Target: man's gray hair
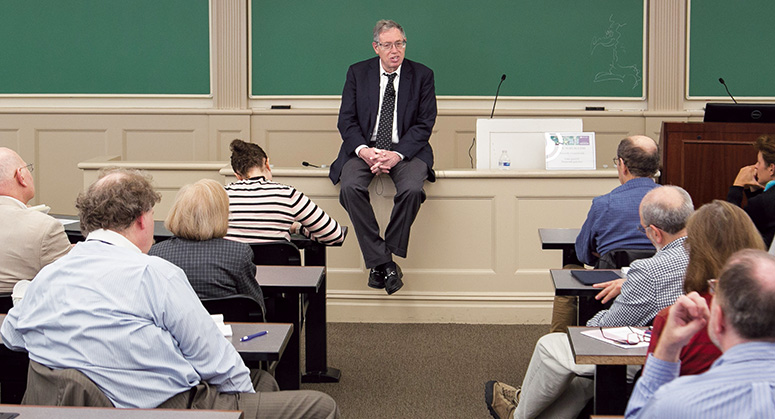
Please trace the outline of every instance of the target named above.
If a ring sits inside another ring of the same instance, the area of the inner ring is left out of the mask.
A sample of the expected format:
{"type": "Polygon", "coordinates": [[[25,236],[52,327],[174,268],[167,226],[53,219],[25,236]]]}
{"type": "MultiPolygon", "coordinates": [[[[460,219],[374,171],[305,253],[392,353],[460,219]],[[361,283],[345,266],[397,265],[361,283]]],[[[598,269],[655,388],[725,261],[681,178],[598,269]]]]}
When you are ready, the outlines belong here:
{"type": "Polygon", "coordinates": [[[112,167],[101,169],[98,180],[88,187],[86,191],[80,193],[76,200],[76,208],[78,209],[82,231],[85,235],[98,229],[105,229],[120,232],[124,230],[145,213],[152,210],[153,206],[160,201],[161,195],[153,189],[151,176],[145,172],[138,170],[112,167]]]}
{"type": "Polygon", "coordinates": [[[727,320],[741,337],[752,340],[775,340],[775,281],[772,276],[775,275],[775,257],[762,250],[746,249],[733,254],[720,274],[715,296],[727,320]]]}
{"type": "Polygon", "coordinates": [[[406,39],[405,32],[401,25],[394,21],[390,20],[383,19],[378,21],[375,26],[373,32],[373,42],[378,44],[379,40],[379,35],[384,32],[394,28],[398,29],[400,31],[403,38],[406,39]]]}
{"type": "Polygon", "coordinates": [[[691,197],[682,187],[668,185],[653,189],[644,197],[640,211],[643,221],[646,226],[653,225],[670,234],[675,234],[684,229],[689,218],[694,211],[694,207],[691,197]]]}

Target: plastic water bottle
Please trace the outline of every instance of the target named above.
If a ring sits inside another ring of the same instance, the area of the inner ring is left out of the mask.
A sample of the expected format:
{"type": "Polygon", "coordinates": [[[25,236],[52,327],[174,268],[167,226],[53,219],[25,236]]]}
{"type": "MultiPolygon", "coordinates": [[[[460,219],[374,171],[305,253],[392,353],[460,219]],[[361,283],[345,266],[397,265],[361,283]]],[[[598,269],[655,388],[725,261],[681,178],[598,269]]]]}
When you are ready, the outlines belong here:
{"type": "Polygon", "coordinates": [[[510,159],[506,150],[503,150],[500,157],[498,164],[499,169],[504,170],[509,170],[511,164],[510,159]]]}

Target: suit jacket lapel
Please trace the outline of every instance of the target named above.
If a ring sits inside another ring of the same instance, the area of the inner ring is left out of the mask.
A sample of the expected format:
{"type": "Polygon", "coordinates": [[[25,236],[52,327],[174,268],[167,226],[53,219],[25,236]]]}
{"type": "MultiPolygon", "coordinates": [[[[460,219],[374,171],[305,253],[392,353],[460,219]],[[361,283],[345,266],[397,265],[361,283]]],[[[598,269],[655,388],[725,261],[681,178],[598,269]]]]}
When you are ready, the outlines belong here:
{"type": "Polygon", "coordinates": [[[368,130],[371,130],[375,126],[376,118],[379,108],[380,77],[379,66],[379,57],[375,57],[368,66],[367,83],[368,88],[369,118],[368,130]]]}
{"type": "Polygon", "coordinates": [[[407,105],[413,98],[413,92],[411,88],[411,83],[413,76],[413,67],[410,61],[404,59],[401,70],[401,74],[399,84],[397,111],[397,119],[398,133],[399,137],[403,135],[403,124],[405,113],[407,109],[407,105]]]}

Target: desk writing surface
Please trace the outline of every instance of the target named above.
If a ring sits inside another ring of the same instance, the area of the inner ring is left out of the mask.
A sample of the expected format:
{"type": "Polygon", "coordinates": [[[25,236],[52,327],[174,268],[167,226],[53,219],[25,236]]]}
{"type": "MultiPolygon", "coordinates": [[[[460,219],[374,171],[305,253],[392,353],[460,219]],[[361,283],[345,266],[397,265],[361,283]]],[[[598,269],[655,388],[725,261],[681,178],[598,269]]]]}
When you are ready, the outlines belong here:
{"type": "Polygon", "coordinates": [[[645,363],[647,351],[646,347],[626,349],[581,334],[583,331],[597,328],[579,327],[569,327],[568,335],[571,347],[577,364],[614,365],[641,365],[645,363]]]}
{"type": "MultiPolygon", "coordinates": [[[[81,231],[80,221],[64,225],[65,231],[71,243],[74,243],[78,241],[83,241],[85,238],[81,231]]],[[[164,221],[154,221],[154,239],[158,242],[173,237],[173,235],[164,225],[164,221]]],[[[79,220],[79,216],[55,214],[50,214],[54,219],[73,220],[79,220]]]]}
{"type": "Polygon", "coordinates": [[[19,413],[18,419],[49,419],[53,418],[62,419],[149,419],[240,419],[244,417],[242,411],[208,410],[184,410],[162,409],[128,409],[81,407],[26,406],[9,404],[0,404],[0,412],[19,413]]]}
{"type": "Polygon", "coordinates": [[[579,228],[538,228],[542,245],[542,249],[563,249],[571,246],[575,246],[575,242],[580,230],[579,228]]]}
{"type": "MultiPolygon", "coordinates": [[[[555,295],[595,296],[602,289],[595,288],[590,285],[585,285],[572,276],[570,269],[551,269],[550,272],[555,288],[555,295]]],[[[622,278],[622,271],[617,269],[615,270],[609,270],[616,273],[622,278]]]]}
{"type": "Polygon", "coordinates": [[[227,338],[244,360],[259,361],[274,361],[279,360],[287,345],[291,336],[293,329],[293,325],[286,323],[226,323],[232,326],[233,335],[227,338]],[[245,342],[240,342],[241,337],[259,332],[265,330],[269,332],[266,335],[255,338],[245,342]]]}
{"type": "Polygon", "coordinates": [[[320,266],[274,266],[258,265],[256,272],[256,278],[259,284],[263,288],[269,288],[277,292],[317,292],[321,285],[325,274],[325,268],[320,266]]]}
{"type": "MultiPolygon", "coordinates": [[[[312,246],[323,245],[301,234],[297,233],[291,233],[291,242],[301,249],[303,249],[312,246]]],[[[346,239],[348,232],[348,226],[341,225],[343,235],[346,239]]],[[[324,246],[338,247],[342,247],[344,240],[343,242],[329,245],[324,246]]]]}
{"type": "MultiPolygon", "coordinates": [[[[280,359],[280,355],[284,352],[293,330],[293,325],[286,323],[226,323],[232,326],[233,335],[230,337],[226,337],[232,344],[243,359],[250,360],[264,361],[265,360],[272,361],[280,359]],[[251,340],[246,342],[240,342],[239,339],[243,336],[259,332],[267,329],[268,334],[251,340]]],[[[0,326],[7,315],[0,313],[0,326]]]]}

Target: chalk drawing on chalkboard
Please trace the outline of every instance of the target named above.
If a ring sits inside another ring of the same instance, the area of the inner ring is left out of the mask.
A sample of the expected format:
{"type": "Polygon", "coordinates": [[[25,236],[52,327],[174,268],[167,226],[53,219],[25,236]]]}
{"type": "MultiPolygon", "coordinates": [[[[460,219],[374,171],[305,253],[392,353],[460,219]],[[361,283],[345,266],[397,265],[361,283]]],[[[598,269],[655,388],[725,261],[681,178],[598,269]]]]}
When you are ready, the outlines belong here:
{"type": "Polygon", "coordinates": [[[595,75],[594,82],[596,83],[610,81],[616,81],[623,83],[630,77],[633,81],[632,89],[634,89],[639,86],[642,79],[641,73],[636,65],[621,65],[619,62],[619,52],[625,52],[624,44],[621,39],[622,33],[618,30],[628,24],[615,22],[612,14],[609,18],[610,23],[603,37],[593,37],[592,42],[592,47],[590,55],[594,54],[595,50],[599,47],[610,50],[611,56],[611,61],[607,70],[599,72],[595,75]]]}

